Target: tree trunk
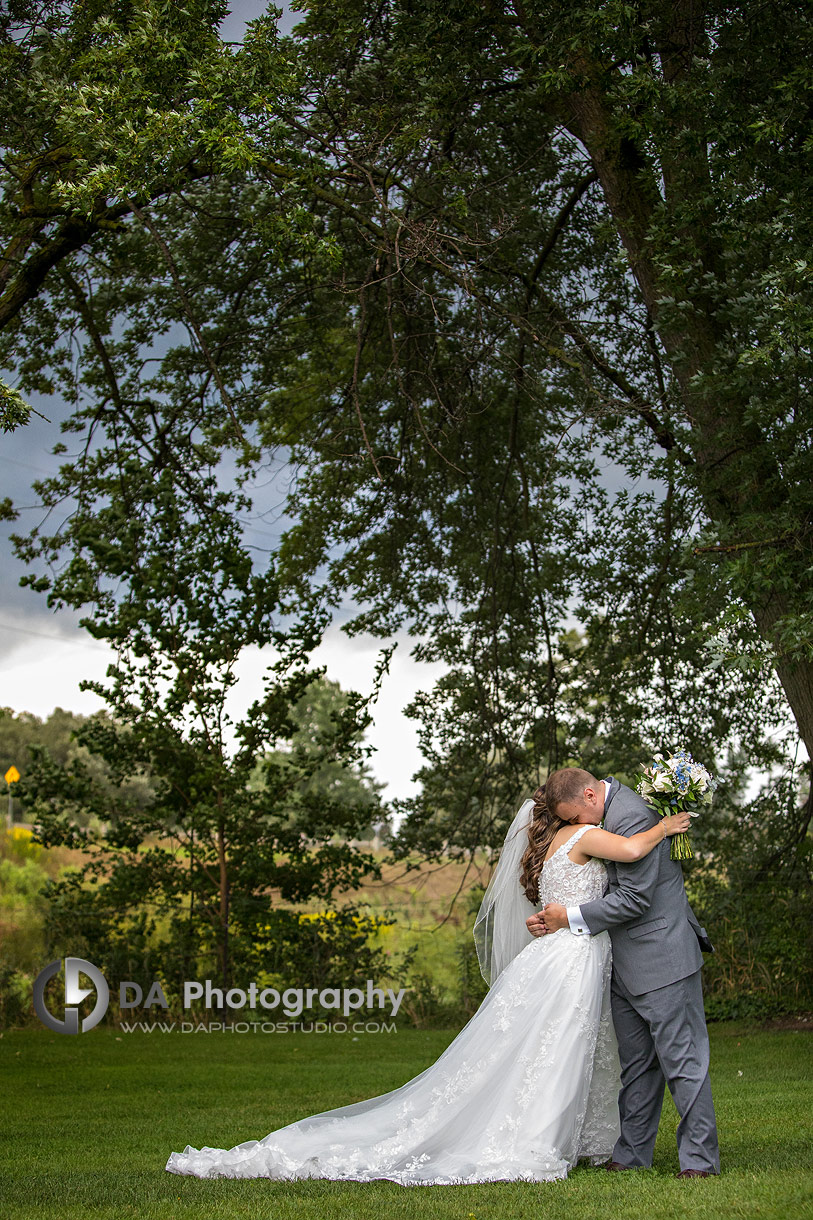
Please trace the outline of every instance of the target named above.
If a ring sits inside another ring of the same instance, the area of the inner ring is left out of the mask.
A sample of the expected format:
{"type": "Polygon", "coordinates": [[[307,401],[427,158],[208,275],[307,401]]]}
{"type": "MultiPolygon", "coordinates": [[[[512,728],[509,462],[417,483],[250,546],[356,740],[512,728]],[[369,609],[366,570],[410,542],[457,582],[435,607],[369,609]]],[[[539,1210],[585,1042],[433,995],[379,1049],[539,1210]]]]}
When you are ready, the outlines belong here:
{"type": "MultiPolygon", "coordinates": [[[[655,206],[661,202],[652,168],[641,153],[622,135],[598,83],[588,85],[570,100],[569,128],[589,153],[620,238],[627,251],[631,267],[680,387],[685,413],[692,426],[694,478],[710,519],[727,529],[742,514],[762,504],[768,513],[781,507],[787,493],[774,458],[761,431],[746,419],[745,404],[731,400],[721,405],[696,392],[693,380],[696,374],[714,366],[721,337],[713,313],[696,315],[681,331],[671,330],[660,317],[658,273],[651,247],[649,230],[655,206]]],[[[807,661],[780,660],[774,665],[809,756],[813,761],[813,664],[807,661]]],[[[774,628],[778,620],[794,611],[792,605],[776,591],[767,599],[747,601],[761,635],[775,649],[774,628]]],[[[699,220],[692,238],[705,263],[720,266],[720,251],[709,248],[699,220]]],[[[685,171],[681,183],[690,203],[707,177],[701,164],[693,175],[685,171]]],[[[682,188],[672,179],[677,194],[682,188]]]]}
{"type": "MultiPolygon", "coordinates": [[[[788,700],[810,759],[813,760],[813,662],[802,660],[796,661],[780,659],[775,665],[775,669],[788,700]]],[[[771,641],[776,623],[789,612],[789,608],[781,595],[774,593],[766,604],[751,609],[758,628],[764,638],[771,641]]]]}
{"type": "Polygon", "coordinates": [[[226,1008],[226,993],[230,987],[229,922],[229,883],[227,866],[225,836],[225,829],[222,823],[218,830],[217,839],[219,870],[219,904],[220,932],[218,945],[220,961],[221,985],[224,992],[223,1012],[226,1008]]]}

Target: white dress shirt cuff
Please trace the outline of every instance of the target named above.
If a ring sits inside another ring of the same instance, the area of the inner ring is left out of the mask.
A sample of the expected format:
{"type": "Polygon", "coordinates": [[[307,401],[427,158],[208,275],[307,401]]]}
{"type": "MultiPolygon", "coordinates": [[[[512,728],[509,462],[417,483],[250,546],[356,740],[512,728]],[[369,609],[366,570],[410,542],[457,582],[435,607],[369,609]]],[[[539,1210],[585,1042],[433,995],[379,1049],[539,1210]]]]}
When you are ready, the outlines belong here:
{"type": "Polygon", "coordinates": [[[581,908],[578,906],[566,907],[567,918],[570,930],[575,934],[582,935],[591,935],[590,930],[581,915],[581,908]]]}

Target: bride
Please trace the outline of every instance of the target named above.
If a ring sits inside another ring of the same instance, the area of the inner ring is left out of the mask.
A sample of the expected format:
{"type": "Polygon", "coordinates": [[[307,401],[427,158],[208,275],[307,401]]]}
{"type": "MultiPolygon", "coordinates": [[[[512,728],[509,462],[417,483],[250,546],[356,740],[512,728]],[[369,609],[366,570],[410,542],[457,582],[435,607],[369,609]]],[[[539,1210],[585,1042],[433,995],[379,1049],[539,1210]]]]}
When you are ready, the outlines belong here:
{"type": "Polygon", "coordinates": [[[386,1094],[299,1120],[258,1140],[250,1140],[227,1150],[206,1147],[170,1154],[166,1171],[203,1178],[325,1179],[359,1181],[386,1179],[404,1185],[459,1184],[510,1180],[547,1181],[564,1178],[581,1157],[595,1164],[608,1160],[618,1135],[619,1064],[610,1013],[611,946],[608,933],[579,938],[566,929],[534,939],[524,925],[528,910],[552,901],[568,907],[602,897],[606,887],[606,870],[598,858],[630,862],[649,854],[664,837],[687,829],[688,814],[665,818],[652,828],[629,837],[615,835],[585,821],[564,822],[547,810],[544,785],[522,806],[509,829],[497,867],[484,896],[474,931],[480,965],[490,988],[477,1012],[435,1063],[407,1083],[386,1094]]]}

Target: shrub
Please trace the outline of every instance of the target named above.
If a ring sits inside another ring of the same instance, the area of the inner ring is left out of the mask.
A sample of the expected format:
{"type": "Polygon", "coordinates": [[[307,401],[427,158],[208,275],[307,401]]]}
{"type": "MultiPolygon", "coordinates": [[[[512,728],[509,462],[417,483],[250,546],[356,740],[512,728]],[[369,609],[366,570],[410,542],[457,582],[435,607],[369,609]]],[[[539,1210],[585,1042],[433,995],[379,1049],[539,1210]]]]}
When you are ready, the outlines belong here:
{"type": "Polygon", "coordinates": [[[17,969],[7,961],[3,960],[0,963],[0,1028],[6,1029],[31,1023],[35,1019],[32,1004],[32,978],[17,969]]]}
{"type": "Polygon", "coordinates": [[[691,897],[695,911],[708,930],[715,949],[714,955],[706,955],[703,975],[707,1018],[713,1020],[764,1017],[813,1009],[813,887],[801,881],[797,886],[764,883],[748,888],[704,877],[697,885],[691,897]]]}

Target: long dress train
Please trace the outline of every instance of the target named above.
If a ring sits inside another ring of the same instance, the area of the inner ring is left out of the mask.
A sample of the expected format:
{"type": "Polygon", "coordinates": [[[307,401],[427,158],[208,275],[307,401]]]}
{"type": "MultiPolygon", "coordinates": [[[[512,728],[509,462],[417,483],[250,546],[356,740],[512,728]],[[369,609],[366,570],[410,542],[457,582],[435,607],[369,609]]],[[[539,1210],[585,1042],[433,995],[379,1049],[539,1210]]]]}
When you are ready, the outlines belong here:
{"type": "MultiPolygon", "coordinates": [[[[360,1181],[387,1179],[403,1185],[458,1184],[510,1180],[547,1181],[564,1178],[580,1158],[597,1164],[609,1158],[619,1133],[617,1102],[620,1070],[609,1005],[611,950],[608,934],[577,936],[566,929],[534,940],[504,968],[475,1014],[437,1061],[409,1082],[384,1095],[312,1116],[227,1150],[203,1147],[169,1155],[167,1171],[202,1178],[326,1179],[360,1181]]],[[[606,888],[606,870],[598,860],[579,867],[567,855],[587,826],[583,827],[545,863],[540,880],[540,901],[574,905],[600,897],[606,888]]]]}

